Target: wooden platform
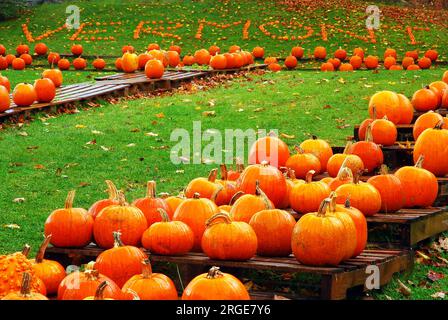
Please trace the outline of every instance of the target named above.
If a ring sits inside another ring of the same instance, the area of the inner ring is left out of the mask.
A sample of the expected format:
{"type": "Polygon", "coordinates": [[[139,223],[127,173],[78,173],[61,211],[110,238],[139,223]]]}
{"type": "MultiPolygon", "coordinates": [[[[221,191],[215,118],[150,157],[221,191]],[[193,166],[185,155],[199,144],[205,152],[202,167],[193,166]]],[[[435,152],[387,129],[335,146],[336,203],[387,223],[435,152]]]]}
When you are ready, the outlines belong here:
{"type": "MultiPolygon", "coordinates": [[[[192,253],[182,256],[168,256],[150,255],[151,262],[169,262],[179,265],[183,282],[187,283],[195,276],[205,271],[211,266],[219,266],[224,271],[235,268],[239,269],[266,270],[271,272],[302,273],[320,276],[320,299],[346,299],[347,291],[352,288],[364,289],[367,277],[371,274],[365,269],[370,265],[376,265],[378,268],[381,286],[388,283],[394,273],[408,270],[412,267],[413,261],[412,252],[405,250],[365,250],[360,256],[350,259],[335,267],[315,267],[303,265],[297,262],[293,256],[282,258],[256,257],[247,261],[225,261],[211,260],[201,253],[192,253]]],[[[46,258],[57,260],[65,265],[72,264],[78,265],[95,259],[103,250],[93,245],[80,249],[72,249],[49,247],[46,252],[46,258]]],[[[272,297],[276,293],[271,293],[272,297]]]]}

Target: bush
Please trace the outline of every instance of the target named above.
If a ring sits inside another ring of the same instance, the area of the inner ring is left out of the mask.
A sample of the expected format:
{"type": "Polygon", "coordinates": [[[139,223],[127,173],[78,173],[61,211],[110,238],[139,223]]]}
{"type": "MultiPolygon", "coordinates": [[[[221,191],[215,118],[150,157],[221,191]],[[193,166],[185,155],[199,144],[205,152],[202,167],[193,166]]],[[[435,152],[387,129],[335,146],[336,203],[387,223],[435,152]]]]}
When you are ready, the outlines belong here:
{"type": "Polygon", "coordinates": [[[21,9],[23,9],[26,5],[27,1],[23,0],[2,0],[1,8],[0,13],[0,21],[2,21],[18,17],[21,9]]]}

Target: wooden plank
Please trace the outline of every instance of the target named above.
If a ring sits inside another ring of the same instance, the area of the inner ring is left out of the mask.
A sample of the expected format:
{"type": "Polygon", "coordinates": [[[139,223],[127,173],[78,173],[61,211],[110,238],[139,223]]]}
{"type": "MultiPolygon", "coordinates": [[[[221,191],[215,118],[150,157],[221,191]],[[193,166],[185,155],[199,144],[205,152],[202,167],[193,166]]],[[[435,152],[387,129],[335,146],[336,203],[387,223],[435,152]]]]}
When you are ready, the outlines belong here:
{"type": "Polygon", "coordinates": [[[410,245],[412,246],[423,240],[427,239],[447,230],[448,230],[448,210],[447,210],[431,218],[428,217],[427,219],[421,220],[415,223],[411,224],[410,235],[410,245]]]}

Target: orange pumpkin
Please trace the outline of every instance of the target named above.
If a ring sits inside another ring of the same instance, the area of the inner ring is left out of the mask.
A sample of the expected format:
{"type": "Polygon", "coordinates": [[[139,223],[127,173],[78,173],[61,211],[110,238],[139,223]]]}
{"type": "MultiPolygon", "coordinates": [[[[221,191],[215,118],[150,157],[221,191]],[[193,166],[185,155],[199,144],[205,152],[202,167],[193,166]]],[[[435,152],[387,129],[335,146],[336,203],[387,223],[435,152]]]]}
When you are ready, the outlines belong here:
{"type": "Polygon", "coordinates": [[[393,145],[396,141],[398,133],[395,124],[387,119],[386,115],[383,119],[378,119],[374,120],[371,124],[371,131],[373,142],[381,145],[388,146],[393,145]]]}
{"type": "Polygon", "coordinates": [[[212,56],[210,60],[210,66],[212,69],[221,70],[226,69],[227,64],[227,60],[225,56],[223,55],[217,54],[219,55],[212,56]]]}
{"type": "Polygon", "coordinates": [[[353,54],[355,56],[359,56],[363,61],[364,59],[365,54],[363,49],[358,47],[354,49],[353,54]]]}
{"type": "Polygon", "coordinates": [[[229,52],[231,53],[235,53],[241,51],[241,50],[240,46],[236,45],[232,45],[231,47],[230,45],[229,52]]]}
{"type": "Polygon", "coordinates": [[[250,259],[256,254],[257,248],[257,237],[253,229],[248,223],[240,221],[232,221],[228,214],[222,212],[214,215],[206,221],[206,228],[202,236],[201,245],[203,251],[210,259],[225,260],[246,260],[250,259]]]}
{"type": "Polygon", "coordinates": [[[273,57],[267,57],[266,59],[265,57],[264,63],[268,65],[275,63],[277,63],[277,58],[273,57]]]}
{"type": "Polygon", "coordinates": [[[311,170],[313,170],[317,173],[321,173],[321,164],[319,158],[312,153],[305,153],[303,149],[299,146],[295,146],[297,153],[288,158],[286,162],[286,167],[287,167],[293,170],[296,177],[301,179],[305,178],[307,173],[311,170]]]}
{"type": "Polygon", "coordinates": [[[216,195],[214,199],[214,201],[218,206],[225,205],[229,204],[231,200],[237,191],[236,185],[234,181],[233,181],[228,180],[228,177],[227,168],[225,164],[221,164],[220,167],[221,179],[217,180],[216,181],[217,184],[221,186],[221,187],[216,195]]]}
{"type": "Polygon", "coordinates": [[[404,57],[402,60],[402,65],[404,69],[407,69],[409,66],[414,65],[414,59],[411,57],[404,57]]]}
{"type": "Polygon", "coordinates": [[[8,62],[6,58],[0,55],[0,70],[5,70],[7,69],[9,65],[8,62]]]}
{"type": "Polygon", "coordinates": [[[162,77],[164,73],[164,66],[162,62],[156,59],[154,59],[148,61],[145,66],[145,75],[150,79],[157,79],[162,77]]]}
{"type": "Polygon", "coordinates": [[[115,61],[115,66],[117,70],[122,71],[122,58],[117,58],[115,61]]]}
{"type": "Polygon", "coordinates": [[[416,142],[418,138],[426,129],[433,128],[441,121],[443,121],[443,117],[438,113],[434,112],[431,110],[419,116],[415,122],[413,128],[413,137],[416,142]]]}
{"type": "Polygon", "coordinates": [[[22,276],[22,279],[20,291],[16,292],[11,292],[2,298],[0,300],[48,300],[48,298],[44,295],[40,293],[36,292],[31,292],[30,287],[31,279],[32,279],[30,274],[26,272],[24,272],[22,276]]]}
{"type": "Polygon", "coordinates": [[[160,50],[160,46],[156,43],[152,43],[148,45],[147,50],[147,51],[156,50],[160,50]]]}
{"type": "Polygon", "coordinates": [[[147,259],[142,261],[142,273],[131,278],[124,284],[123,289],[124,292],[134,292],[138,296],[140,300],[177,300],[178,298],[176,287],[170,278],[163,274],[157,273],[153,273],[152,270],[149,259],[147,259]]]}
{"type": "Polygon", "coordinates": [[[330,62],[326,62],[322,64],[320,70],[325,72],[326,71],[334,71],[335,69],[334,65],[330,62]]]}
{"type": "Polygon", "coordinates": [[[340,65],[339,70],[339,71],[344,72],[353,71],[353,66],[350,64],[348,63],[344,63],[340,65]]]}
{"type": "Polygon", "coordinates": [[[413,95],[411,102],[415,110],[425,112],[430,110],[434,110],[438,107],[439,103],[439,98],[436,92],[432,90],[431,90],[429,86],[425,87],[425,88],[417,90],[413,95]]]}
{"type": "Polygon", "coordinates": [[[195,59],[194,56],[188,55],[186,55],[184,56],[182,61],[185,66],[190,66],[194,64],[195,63],[195,59]]]}
{"type": "Polygon", "coordinates": [[[332,191],[334,191],[340,186],[344,184],[352,183],[353,181],[353,176],[352,171],[351,169],[346,167],[344,163],[340,169],[337,176],[330,182],[329,181],[328,185],[332,191]]]}
{"type": "Polygon", "coordinates": [[[152,225],[153,223],[157,222],[162,221],[160,214],[158,210],[159,208],[164,210],[171,214],[170,218],[173,216],[169,208],[164,199],[156,197],[156,181],[148,181],[147,186],[147,190],[146,197],[137,199],[131,204],[138,208],[142,211],[146,218],[148,227],[152,225]]]}
{"type": "Polygon", "coordinates": [[[350,58],[349,62],[353,69],[355,70],[359,69],[362,66],[363,58],[357,55],[355,55],[350,58]]]}
{"type": "MultiPolygon", "coordinates": [[[[327,60],[327,63],[331,63],[333,65],[334,69],[335,69],[339,68],[341,64],[341,60],[337,58],[331,58],[327,60]]],[[[322,71],[322,66],[321,69],[322,71]]],[[[330,71],[332,71],[331,69],[330,71]]]]}
{"type": "Polygon", "coordinates": [[[108,187],[107,191],[109,195],[109,198],[107,199],[100,200],[96,202],[89,208],[88,213],[95,219],[98,214],[106,207],[119,204],[118,196],[118,192],[115,186],[112,181],[108,180],[105,181],[108,187]]]}
{"type": "Polygon", "coordinates": [[[394,57],[390,56],[388,57],[386,57],[384,61],[384,66],[386,69],[390,69],[392,66],[396,64],[396,59],[394,57]]]}
{"type": "Polygon", "coordinates": [[[52,101],[55,98],[56,94],[56,88],[52,80],[47,78],[43,78],[35,81],[34,85],[34,89],[36,93],[37,101],[43,103],[52,101]]]}
{"type": "Polygon", "coordinates": [[[418,207],[427,207],[432,205],[436,199],[438,194],[438,181],[434,174],[422,167],[424,160],[424,156],[420,154],[420,156],[415,165],[416,166],[405,166],[399,169],[395,172],[395,176],[401,181],[403,187],[404,199],[403,207],[407,208],[418,207]]]}
{"type": "Polygon", "coordinates": [[[98,70],[103,70],[105,68],[106,64],[105,60],[101,58],[98,58],[94,60],[92,64],[95,69],[98,70]]]}
{"type": "Polygon", "coordinates": [[[264,161],[268,161],[270,165],[277,167],[281,167],[285,165],[290,155],[288,146],[285,142],[278,138],[274,132],[271,132],[266,136],[258,139],[251,147],[249,154],[249,164],[258,164],[264,161]]]}
{"type": "Polygon", "coordinates": [[[202,65],[208,65],[210,61],[211,57],[210,53],[205,49],[200,49],[195,52],[194,57],[197,64],[202,65]]]}
{"type": "Polygon", "coordinates": [[[249,223],[255,232],[258,240],[257,255],[264,256],[289,256],[291,253],[291,241],[292,231],[296,223],[291,214],[285,211],[277,209],[268,209],[257,212],[251,219],[249,223]]]}
{"type": "Polygon", "coordinates": [[[55,64],[59,64],[58,63],[61,59],[59,53],[54,52],[50,52],[47,58],[49,64],[52,66],[55,64]]]}
{"type": "Polygon", "coordinates": [[[319,206],[324,199],[329,196],[331,191],[328,185],[323,182],[319,181],[312,182],[312,178],[316,171],[310,170],[307,174],[306,178],[306,182],[302,184],[297,184],[293,187],[291,191],[289,200],[291,208],[298,212],[303,213],[307,213],[311,212],[316,211],[319,206]]]}
{"type": "Polygon", "coordinates": [[[87,66],[87,61],[83,58],[80,57],[73,60],[73,65],[76,70],[84,70],[87,66]]]}
{"type": "Polygon", "coordinates": [[[297,59],[301,59],[303,57],[304,53],[304,49],[302,47],[296,46],[294,47],[293,47],[291,51],[291,55],[297,58],[297,59]]]}
{"type": "Polygon", "coordinates": [[[308,139],[302,142],[299,146],[307,153],[311,153],[318,157],[321,163],[321,172],[325,172],[327,168],[327,163],[329,159],[333,154],[332,149],[328,142],[322,139],[318,139],[317,137],[313,135],[312,139],[308,139]]]}
{"type": "Polygon", "coordinates": [[[176,51],[180,56],[181,52],[181,47],[177,45],[172,45],[169,47],[169,51],[176,51]]]}
{"type": "Polygon", "coordinates": [[[281,68],[280,64],[276,63],[272,63],[268,65],[268,69],[273,72],[278,72],[282,70],[282,66],[281,68]]]}
{"type": "Polygon", "coordinates": [[[364,61],[365,66],[369,69],[376,69],[378,67],[379,63],[378,61],[378,57],[369,55],[369,56],[366,57],[364,61]]]}
{"type": "Polygon", "coordinates": [[[69,70],[70,68],[70,61],[67,59],[60,59],[57,64],[59,69],[62,70],[69,70]]]}
{"type": "Polygon", "coordinates": [[[138,68],[139,64],[138,57],[136,54],[128,52],[127,52],[123,54],[122,59],[122,70],[127,73],[131,73],[135,72],[138,68]]]}
{"type": "Polygon", "coordinates": [[[402,94],[398,94],[400,114],[401,114],[400,119],[397,124],[408,124],[412,123],[413,118],[414,114],[414,107],[413,107],[411,102],[407,97],[402,94]]]}
{"type": "Polygon", "coordinates": [[[212,267],[209,271],[194,278],[185,289],[182,295],[182,300],[250,300],[249,294],[243,283],[235,277],[233,275],[221,272],[218,267],[212,267]]]}
{"type": "Polygon", "coordinates": [[[340,61],[344,61],[345,60],[347,56],[347,52],[343,49],[340,48],[336,50],[334,54],[334,57],[340,60],[340,61]]]}
{"type": "Polygon", "coordinates": [[[30,51],[29,46],[24,44],[21,44],[17,46],[16,51],[18,55],[24,54],[28,54],[30,51]]]}
{"type": "Polygon", "coordinates": [[[285,62],[284,63],[286,68],[291,69],[292,69],[296,68],[298,61],[297,63],[297,58],[291,55],[285,58],[285,62]]]}
{"type": "Polygon", "coordinates": [[[314,51],[314,58],[317,59],[325,59],[327,54],[326,48],[325,48],[321,46],[317,46],[314,51]]]}
{"type": "Polygon", "coordinates": [[[400,180],[393,174],[389,174],[387,166],[382,165],[380,171],[380,175],[374,176],[368,179],[367,182],[374,186],[380,194],[381,198],[381,211],[387,213],[394,212],[400,210],[403,206],[403,187],[400,180]]]}
{"type": "Polygon", "coordinates": [[[254,214],[260,211],[267,209],[272,209],[274,206],[260,187],[258,181],[256,181],[255,185],[255,194],[248,194],[240,195],[243,193],[238,193],[233,197],[231,201],[232,207],[230,211],[230,215],[234,221],[242,221],[248,223],[254,214]]]}
{"type": "Polygon", "coordinates": [[[432,63],[431,59],[430,59],[426,57],[422,57],[422,58],[418,60],[418,66],[422,69],[428,69],[430,68],[432,63]]]}
{"type": "Polygon", "coordinates": [[[9,109],[10,105],[10,100],[9,93],[6,87],[0,85],[0,112],[3,112],[9,109]]]}
{"type": "Polygon", "coordinates": [[[173,68],[178,66],[180,62],[180,57],[178,52],[176,51],[167,51],[166,53],[166,57],[168,61],[168,65],[173,68]]]}
{"type": "Polygon", "coordinates": [[[97,288],[94,296],[89,296],[83,299],[84,300],[115,300],[111,298],[106,298],[104,297],[104,293],[105,289],[109,286],[109,283],[107,281],[103,281],[97,288]]]}
{"type": "Polygon", "coordinates": [[[385,115],[391,121],[395,124],[399,123],[401,117],[400,110],[400,101],[397,94],[391,91],[381,91],[374,94],[370,99],[368,108],[370,117],[373,118],[376,116],[378,118],[383,118],[385,115]]]}
{"type": "Polygon", "coordinates": [[[12,68],[15,70],[21,70],[25,69],[26,65],[25,61],[21,58],[14,58],[16,59],[12,60],[12,68]]]}
{"type": "Polygon", "coordinates": [[[59,87],[62,85],[63,81],[63,76],[61,71],[57,69],[48,69],[43,71],[42,76],[43,78],[47,78],[51,79],[55,86],[55,87],[59,87]]]}
{"type": "Polygon", "coordinates": [[[33,60],[31,55],[27,54],[22,54],[21,56],[20,54],[20,59],[22,59],[25,63],[25,65],[31,65],[33,60]]]}
{"type": "Polygon", "coordinates": [[[338,174],[340,169],[343,164],[353,172],[357,172],[364,169],[364,165],[361,158],[357,155],[349,154],[348,152],[351,147],[352,143],[350,140],[346,145],[342,154],[335,154],[328,159],[327,167],[327,171],[330,177],[336,177],[338,174]]]}
{"type": "Polygon", "coordinates": [[[397,53],[395,49],[391,48],[387,48],[385,51],[384,56],[385,61],[387,59],[385,58],[391,57],[395,59],[397,58],[397,53]]]}
{"type": "Polygon", "coordinates": [[[372,141],[373,140],[371,132],[371,125],[369,125],[367,129],[365,141],[359,141],[350,146],[348,153],[356,155],[360,157],[364,165],[364,167],[368,172],[372,172],[376,168],[380,166],[384,162],[384,158],[382,150],[377,144],[372,141]]]}
{"type": "Polygon", "coordinates": [[[414,51],[407,51],[405,54],[406,57],[411,57],[415,60],[418,60],[419,56],[419,54],[417,50],[412,50],[414,51]]]}
{"type": "Polygon", "coordinates": [[[428,58],[433,62],[435,62],[436,61],[438,57],[438,53],[437,51],[433,49],[430,49],[425,52],[424,56],[428,58]]]}
{"type": "Polygon", "coordinates": [[[258,46],[254,48],[252,52],[253,56],[258,59],[262,59],[264,55],[264,48],[258,46]]]}
{"type": "Polygon", "coordinates": [[[83,49],[82,45],[76,44],[72,46],[71,49],[72,54],[76,56],[80,56],[83,52],[83,49]]]}
{"type": "Polygon", "coordinates": [[[34,50],[34,51],[37,55],[42,56],[47,54],[48,48],[45,43],[39,43],[35,45],[34,50]]]}
{"type": "Polygon", "coordinates": [[[197,192],[200,196],[200,197],[210,199],[214,201],[219,193],[223,187],[216,182],[217,174],[217,169],[212,169],[209,174],[208,178],[199,177],[192,180],[188,184],[185,189],[185,196],[192,199],[197,192]]]}
{"type": "Polygon", "coordinates": [[[421,68],[419,66],[415,64],[412,64],[408,66],[406,70],[410,71],[421,70],[421,68]]]}

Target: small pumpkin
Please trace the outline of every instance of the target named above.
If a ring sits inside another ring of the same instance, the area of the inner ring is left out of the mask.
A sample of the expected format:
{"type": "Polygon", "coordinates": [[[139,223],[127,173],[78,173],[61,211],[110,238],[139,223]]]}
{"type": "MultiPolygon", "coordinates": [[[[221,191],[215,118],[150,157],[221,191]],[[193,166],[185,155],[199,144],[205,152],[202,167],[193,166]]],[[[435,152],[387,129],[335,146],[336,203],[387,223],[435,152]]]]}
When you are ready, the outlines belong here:
{"type": "Polygon", "coordinates": [[[96,58],[93,62],[92,64],[95,69],[98,70],[102,70],[106,67],[106,63],[104,59],[100,58],[96,58]]]}
{"type": "Polygon", "coordinates": [[[52,67],[54,64],[58,64],[58,63],[61,59],[59,53],[54,52],[50,52],[47,57],[48,62],[52,67]]]}
{"type": "Polygon", "coordinates": [[[170,218],[173,216],[165,200],[161,198],[156,197],[156,181],[148,181],[147,186],[147,192],[146,197],[137,199],[131,204],[140,209],[144,214],[147,221],[148,227],[152,225],[153,223],[158,222],[162,220],[160,214],[157,210],[160,208],[166,211],[170,214],[170,218]]]}
{"type": "Polygon", "coordinates": [[[241,174],[244,170],[244,165],[238,158],[236,161],[235,169],[232,169],[228,170],[227,175],[227,180],[234,181],[235,181],[239,178],[241,174]]]}
{"type": "Polygon", "coordinates": [[[343,153],[337,154],[333,154],[328,161],[327,166],[327,171],[330,177],[336,177],[343,164],[353,172],[357,172],[364,169],[364,165],[361,158],[359,156],[347,153],[351,147],[352,141],[348,141],[344,149],[343,153]]]}
{"type": "Polygon", "coordinates": [[[19,292],[12,292],[3,297],[1,300],[48,300],[48,298],[40,293],[36,292],[31,292],[30,287],[31,280],[31,276],[28,272],[24,272],[22,278],[22,280],[21,287],[19,292]]]}
{"type": "Polygon", "coordinates": [[[51,79],[55,86],[55,87],[59,87],[62,85],[63,81],[63,76],[61,71],[57,69],[47,69],[43,71],[42,76],[43,78],[47,78],[51,79]]]}
{"type": "Polygon", "coordinates": [[[327,53],[326,48],[321,46],[317,46],[314,51],[314,58],[322,60],[326,58],[327,53]]]}
{"type": "Polygon", "coordinates": [[[123,54],[122,59],[122,70],[127,73],[130,73],[135,72],[138,68],[139,64],[138,63],[138,56],[134,53],[127,52],[123,54]]]}
{"type": "Polygon", "coordinates": [[[380,169],[380,174],[372,177],[367,180],[367,182],[374,186],[380,194],[381,198],[381,211],[387,213],[394,212],[400,210],[403,206],[403,188],[400,180],[393,174],[389,174],[388,169],[386,165],[382,165],[380,169]]]}
{"type": "Polygon", "coordinates": [[[37,101],[41,103],[51,102],[54,99],[56,95],[56,88],[52,80],[47,78],[43,78],[41,79],[37,79],[34,83],[34,89],[36,93],[37,101]]]}
{"type": "Polygon", "coordinates": [[[364,141],[359,141],[351,145],[348,151],[351,155],[352,154],[356,155],[360,157],[364,165],[364,167],[368,172],[372,172],[376,168],[383,164],[384,160],[384,156],[382,150],[373,140],[371,129],[371,125],[369,125],[367,129],[366,136],[364,141]]]}
{"type": "Polygon", "coordinates": [[[256,254],[257,248],[257,237],[253,229],[248,223],[239,221],[232,221],[229,215],[223,212],[221,212],[214,215],[206,221],[206,228],[201,241],[202,250],[210,259],[225,260],[246,260],[250,259],[256,254]]]}
{"type": "Polygon", "coordinates": [[[396,141],[398,133],[396,127],[394,123],[388,120],[387,115],[381,119],[374,120],[371,124],[371,131],[373,142],[380,145],[389,146],[393,145],[396,141]]]}
{"type": "Polygon", "coordinates": [[[33,104],[37,99],[36,91],[35,91],[34,87],[30,84],[22,83],[18,83],[20,84],[17,84],[13,91],[12,96],[14,103],[18,106],[29,106],[33,104]]]}
{"type": "Polygon", "coordinates": [[[60,59],[57,64],[57,65],[60,71],[61,70],[68,70],[70,69],[70,65],[71,65],[69,60],[67,59],[60,59]]]}
{"type": "Polygon", "coordinates": [[[249,294],[243,283],[231,274],[221,272],[218,267],[212,267],[209,271],[194,278],[185,289],[182,295],[182,300],[250,300],[249,294]]]}
{"type": "Polygon", "coordinates": [[[329,159],[333,154],[332,149],[328,142],[322,139],[318,139],[317,137],[313,135],[312,139],[308,139],[302,142],[300,145],[304,152],[313,154],[318,157],[321,163],[321,172],[325,172],[327,169],[327,164],[329,159]]]}
{"type": "Polygon", "coordinates": [[[413,118],[414,114],[414,107],[413,107],[411,102],[407,97],[402,94],[398,94],[399,102],[400,113],[401,115],[400,119],[397,124],[408,124],[412,123],[413,118]]]}
{"type": "Polygon", "coordinates": [[[391,121],[395,124],[399,123],[401,118],[400,107],[400,101],[397,94],[391,91],[381,91],[376,93],[370,98],[368,107],[369,113],[371,118],[383,118],[385,115],[391,121]]]}
{"type": "Polygon", "coordinates": [[[314,170],[310,170],[307,174],[306,179],[306,183],[302,184],[296,184],[291,191],[290,196],[290,204],[291,208],[298,212],[303,213],[307,213],[316,211],[319,207],[321,203],[324,199],[330,195],[331,190],[329,186],[323,182],[319,181],[312,181],[313,176],[316,172],[314,170]]]}
{"type": "Polygon", "coordinates": [[[232,207],[230,211],[230,215],[234,221],[242,221],[248,223],[254,214],[262,210],[268,209],[272,209],[274,206],[260,187],[258,181],[256,181],[255,186],[255,194],[248,194],[238,193],[233,197],[231,201],[232,207]]]}
{"type": "Polygon", "coordinates": [[[438,94],[428,86],[426,86],[426,87],[416,91],[413,95],[412,98],[411,102],[415,110],[425,112],[431,110],[435,110],[438,106],[440,101],[439,100],[438,94]]]}
{"type": "Polygon", "coordinates": [[[73,60],[73,65],[76,70],[84,70],[87,66],[87,61],[83,58],[80,57],[73,60]]]}
{"type": "Polygon", "coordinates": [[[170,278],[163,274],[157,273],[153,273],[149,259],[146,259],[141,261],[142,267],[142,274],[135,275],[126,282],[123,287],[123,292],[131,291],[136,293],[141,300],[177,300],[178,298],[176,287],[170,278]]]}
{"type": "Polygon", "coordinates": [[[217,174],[218,169],[212,169],[209,174],[207,178],[200,177],[196,178],[189,182],[189,183],[185,189],[185,196],[188,198],[192,198],[195,193],[199,193],[201,197],[214,200],[223,187],[216,182],[217,174]]]}
{"type": "Polygon", "coordinates": [[[289,168],[283,168],[281,169],[285,169],[284,175],[285,175],[287,186],[287,190],[285,195],[283,198],[283,200],[278,207],[279,208],[289,208],[290,206],[289,200],[291,193],[292,190],[295,185],[301,183],[305,183],[305,181],[301,179],[297,179],[293,170],[289,168]]]}
{"type": "Polygon", "coordinates": [[[217,180],[216,181],[217,184],[221,186],[214,199],[214,201],[218,206],[225,205],[229,204],[232,198],[235,194],[237,191],[236,185],[234,181],[230,181],[228,178],[228,174],[227,167],[225,164],[221,164],[220,167],[220,171],[221,179],[217,180]]]}
{"type": "Polygon", "coordinates": [[[285,166],[286,162],[290,156],[289,149],[285,142],[278,138],[274,132],[271,132],[266,136],[258,139],[251,147],[249,154],[249,164],[259,164],[265,161],[269,162],[272,166],[279,167],[285,166]]]}
{"type": "MultiPolygon", "coordinates": [[[[413,136],[415,141],[417,141],[419,137],[426,129],[433,128],[441,121],[443,121],[443,117],[438,113],[435,112],[431,110],[419,116],[416,120],[413,127],[413,136]]],[[[448,129],[448,126],[445,127],[448,129]]]]}
{"type": "Polygon", "coordinates": [[[73,203],[75,196],[75,191],[73,190],[69,192],[65,202],[65,207],[62,209],[57,209],[50,214],[46,220],[44,228],[45,237],[51,235],[51,244],[57,247],[83,247],[89,244],[92,237],[93,219],[84,208],[73,208],[73,203]]]}
{"type": "Polygon", "coordinates": [[[162,222],[157,222],[151,225],[142,235],[142,246],[153,253],[163,255],[181,255],[187,253],[193,248],[194,242],[194,236],[193,232],[188,225],[181,221],[171,221],[166,211],[160,208],[158,210],[162,218],[162,222]]]}
{"type": "Polygon", "coordinates": [[[71,47],[71,51],[73,55],[78,56],[82,55],[83,51],[83,49],[82,45],[76,44],[71,47]]]}
{"type": "Polygon", "coordinates": [[[312,153],[305,153],[303,149],[299,146],[295,146],[296,154],[288,158],[285,165],[289,168],[293,170],[296,177],[300,179],[304,179],[309,171],[313,170],[317,173],[321,173],[321,164],[319,158],[312,153]]]}
{"type": "Polygon", "coordinates": [[[5,76],[0,75],[0,86],[3,86],[7,91],[9,93],[11,89],[11,87],[9,79],[5,76]]]}
{"type": "Polygon", "coordinates": [[[89,208],[88,213],[95,219],[98,214],[106,207],[113,205],[119,205],[118,192],[116,187],[111,180],[107,180],[105,181],[108,187],[107,191],[109,195],[108,199],[99,200],[97,201],[89,208]]]}
{"type": "Polygon", "coordinates": [[[165,68],[162,62],[156,59],[148,60],[145,66],[145,75],[150,79],[158,79],[162,77],[164,73],[165,69],[165,68]]]}
{"type": "Polygon", "coordinates": [[[186,198],[183,193],[178,194],[180,195],[174,196],[169,196],[169,194],[165,193],[163,196],[164,199],[169,208],[170,216],[172,217],[177,208],[186,198]]]}

